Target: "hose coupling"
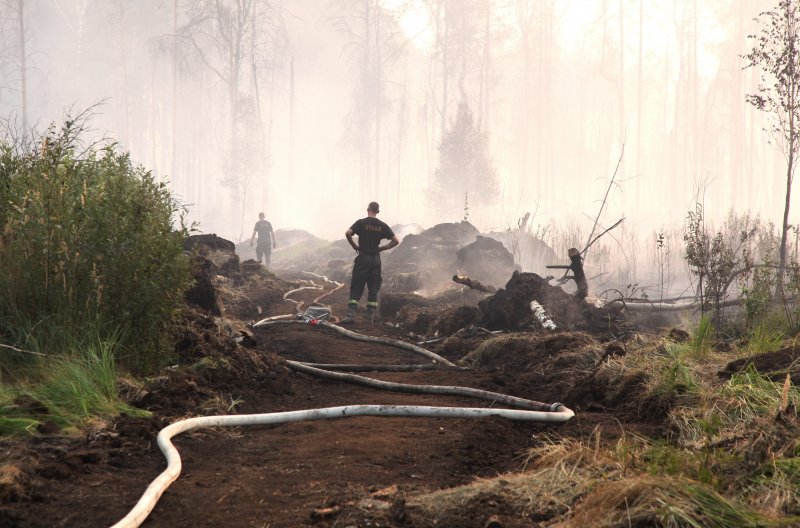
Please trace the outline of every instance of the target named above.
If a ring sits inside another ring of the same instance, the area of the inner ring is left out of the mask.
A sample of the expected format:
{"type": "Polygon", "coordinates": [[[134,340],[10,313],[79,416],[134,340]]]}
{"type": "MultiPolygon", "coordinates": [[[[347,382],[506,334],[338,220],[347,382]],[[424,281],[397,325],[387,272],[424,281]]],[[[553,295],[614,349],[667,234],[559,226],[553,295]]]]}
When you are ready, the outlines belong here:
{"type": "Polygon", "coordinates": [[[550,404],[550,408],[549,411],[552,412],[557,412],[559,409],[559,407],[565,408],[566,407],[563,403],[557,402],[550,404]]]}

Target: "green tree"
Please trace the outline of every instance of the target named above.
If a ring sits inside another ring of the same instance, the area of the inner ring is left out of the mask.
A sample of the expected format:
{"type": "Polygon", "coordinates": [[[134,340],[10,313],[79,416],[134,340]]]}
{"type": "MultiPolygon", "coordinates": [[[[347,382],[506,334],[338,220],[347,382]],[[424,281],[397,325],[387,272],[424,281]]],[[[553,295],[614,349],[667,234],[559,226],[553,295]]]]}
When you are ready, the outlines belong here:
{"type": "Polygon", "coordinates": [[[800,145],[800,51],[798,47],[798,27],[800,23],[797,0],[781,0],[773,10],[761,13],[758,18],[761,28],[760,34],[750,36],[755,42],[750,52],[745,57],[747,67],[758,67],[761,71],[759,83],[755,93],[746,95],[746,100],[756,108],[769,114],[771,118],[770,126],[767,131],[787,160],[785,203],[779,253],[779,265],[776,290],[778,295],[783,296],[784,275],[786,269],[788,224],[792,183],[800,145]]]}
{"type": "Polygon", "coordinates": [[[479,123],[475,122],[472,111],[467,103],[462,101],[459,105],[455,118],[445,133],[439,145],[439,165],[436,170],[433,183],[429,191],[429,198],[432,207],[444,217],[451,220],[461,217],[464,206],[464,196],[468,196],[470,208],[476,209],[493,203],[498,195],[497,177],[488,150],[488,136],[479,123]]]}

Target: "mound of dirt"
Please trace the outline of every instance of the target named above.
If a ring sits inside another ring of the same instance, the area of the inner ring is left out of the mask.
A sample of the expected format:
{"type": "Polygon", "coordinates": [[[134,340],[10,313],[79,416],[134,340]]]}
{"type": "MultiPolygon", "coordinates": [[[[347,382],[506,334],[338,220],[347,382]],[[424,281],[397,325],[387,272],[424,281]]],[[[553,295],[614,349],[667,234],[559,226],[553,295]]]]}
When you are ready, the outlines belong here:
{"type": "Polygon", "coordinates": [[[554,250],[543,241],[529,232],[524,230],[520,231],[515,229],[501,232],[489,232],[487,236],[499,241],[515,256],[517,262],[523,270],[531,272],[546,273],[546,265],[555,263],[564,258],[564,256],[559,257],[554,250]]]}
{"type": "Polygon", "coordinates": [[[417,274],[419,282],[426,288],[433,288],[449,281],[456,267],[456,252],[467,244],[472,243],[479,234],[478,230],[467,222],[439,224],[418,234],[408,234],[397,248],[388,253],[384,260],[384,271],[389,275],[397,273],[417,274]]]}
{"type": "Polygon", "coordinates": [[[488,237],[477,236],[476,240],[460,249],[456,253],[456,267],[459,273],[486,284],[495,286],[503,283],[515,270],[514,258],[501,242],[488,237]]]}
{"type": "Polygon", "coordinates": [[[777,351],[764,353],[750,357],[738,359],[727,364],[725,368],[719,372],[719,376],[728,379],[737,373],[745,370],[751,366],[755,368],[758,372],[769,377],[774,381],[783,381],[787,373],[791,376],[792,383],[796,384],[800,382],[800,366],[798,360],[800,357],[800,349],[793,347],[787,347],[777,351]]]}
{"type": "Polygon", "coordinates": [[[262,264],[258,267],[245,272],[243,284],[239,286],[221,281],[217,285],[220,299],[225,308],[224,312],[226,316],[243,321],[252,322],[260,319],[275,306],[284,304],[283,294],[292,288],[290,283],[275,276],[266,270],[262,264]]]}
{"type": "Polygon", "coordinates": [[[410,234],[414,234],[415,235],[421,233],[425,229],[417,223],[413,223],[411,224],[396,224],[391,226],[392,230],[398,238],[398,239],[402,241],[404,237],[410,234]]]}
{"type": "Polygon", "coordinates": [[[193,235],[184,240],[184,250],[193,252],[211,261],[216,268],[216,274],[224,276],[238,281],[242,279],[239,256],[236,253],[236,248],[235,244],[214,234],[205,234],[201,235],[193,235]]]}
{"type": "Polygon", "coordinates": [[[185,293],[185,300],[188,305],[204,310],[214,315],[221,315],[221,310],[216,289],[213,283],[214,279],[218,274],[218,268],[211,259],[199,254],[192,256],[191,264],[192,270],[192,285],[185,293]]]}
{"type": "Polygon", "coordinates": [[[534,321],[529,302],[536,300],[544,307],[547,314],[560,329],[581,330],[601,334],[618,331],[621,320],[618,311],[613,305],[609,308],[595,308],[584,301],[566,293],[559,287],[550,285],[548,280],[534,273],[521,273],[515,271],[503,289],[479,302],[479,307],[482,315],[479,324],[491,330],[517,330],[529,327],[534,321]]]}
{"type": "Polygon", "coordinates": [[[503,391],[522,397],[540,401],[559,401],[571,406],[582,406],[594,399],[594,395],[587,395],[583,387],[592,379],[596,366],[605,353],[603,347],[590,335],[577,332],[551,334],[517,333],[496,337],[485,341],[463,359],[462,363],[480,370],[496,371],[495,379],[503,379],[503,391]]]}
{"type": "MultiPolygon", "coordinates": [[[[326,240],[321,239],[306,231],[298,229],[279,229],[274,231],[275,239],[277,247],[272,254],[272,265],[274,266],[277,261],[282,261],[303,252],[311,251],[315,248],[329,244],[326,240]]],[[[235,252],[244,260],[256,258],[255,244],[251,246],[249,236],[235,245],[235,252]]]]}
{"type": "MultiPolygon", "coordinates": [[[[345,270],[348,264],[352,267],[352,260],[356,254],[345,239],[330,242],[316,237],[307,232],[298,230],[285,231],[294,235],[285,240],[283,229],[276,233],[277,248],[272,255],[270,268],[280,275],[292,274],[302,272],[311,272],[327,276],[333,280],[341,281],[343,276],[340,270],[345,270]]],[[[245,249],[252,251],[249,247],[245,249]]]]}

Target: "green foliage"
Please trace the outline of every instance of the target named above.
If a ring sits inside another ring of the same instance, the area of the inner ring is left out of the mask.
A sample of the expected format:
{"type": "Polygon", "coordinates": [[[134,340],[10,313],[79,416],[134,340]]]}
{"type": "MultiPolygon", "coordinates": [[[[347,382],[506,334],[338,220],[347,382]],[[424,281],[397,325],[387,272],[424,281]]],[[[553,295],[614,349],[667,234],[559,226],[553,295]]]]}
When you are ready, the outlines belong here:
{"type": "Polygon", "coordinates": [[[498,195],[496,172],[490,160],[487,134],[480,125],[475,123],[472,111],[466,102],[461,102],[454,120],[445,132],[439,145],[439,165],[435,172],[434,181],[429,193],[429,199],[436,209],[451,219],[469,216],[472,209],[493,204],[498,195]],[[471,203],[467,203],[468,196],[471,203]]]}
{"type": "Polygon", "coordinates": [[[7,385],[0,383],[0,436],[6,436],[24,434],[28,434],[35,428],[39,421],[23,414],[15,402],[16,393],[10,389],[7,385]]]}
{"type": "Polygon", "coordinates": [[[116,343],[106,341],[97,343],[93,347],[75,352],[72,357],[53,359],[48,364],[47,375],[43,382],[35,387],[32,395],[46,406],[53,417],[63,425],[76,424],[85,419],[95,416],[108,417],[113,416],[124,410],[130,412],[133,410],[120,402],[117,396],[117,372],[114,357],[116,343]]]}
{"type": "Polygon", "coordinates": [[[660,475],[679,476],[692,473],[690,469],[698,452],[683,449],[669,444],[663,441],[657,441],[644,452],[642,456],[646,471],[652,475],[660,475]]]}
{"type": "Polygon", "coordinates": [[[656,490],[655,494],[659,496],[662,506],[657,514],[661,526],[670,527],[704,528],[713,527],[719,528],[780,526],[784,524],[770,521],[744,505],[727,499],[708,486],[690,481],[685,481],[682,486],[664,487],[656,490]]]}
{"type": "Polygon", "coordinates": [[[51,421],[62,427],[77,427],[90,418],[109,418],[124,412],[134,415],[146,416],[147,412],[135,409],[121,402],[118,396],[117,385],[118,374],[115,357],[119,346],[119,339],[102,337],[95,329],[90,329],[82,341],[62,342],[63,355],[57,357],[37,356],[34,364],[27,369],[28,379],[18,379],[13,386],[0,384],[0,402],[4,410],[0,413],[0,434],[30,433],[36,424],[45,421],[51,421]],[[34,402],[34,406],[17,405],[19,401],[34,402]],[[40,407],[47,411],[36,411],[40,407]]]}
{"type": "Polygon", "coordinates": [[[689,365],[684,358],[684,348],[676,345],[667,345],[666,354],[660,367],[652,376],[651,381],[650,395],[655,398],[673,400],[685,395],[695,396],[699,391],[699,385],[689,365]]]}
{"type": "MultiPolygon", "coordinates": [[[[745,370],[734,375],[722,388],[719,395],[727,404],[719,407],[729,423],[736,423],[743,420],[749,420],[756,417],[771,416],[778,412],[782,406],[783,383],[774,382],[765,376],[759,374],[754,367],[750,366],[745,370]]],[[[795,409],[800,408],[800,392],[797,387],[791,386],[788,393],[788,407],[795,409]]]]}
{"type": "Polygon", "coordinates": [[[689,344],[691,352],[697,356],[703,356],[711,350],[715,337],[715,329],[712,323],[711,318],[707,315],[703,315],[693,333],[692,338],[689,344]]]}
{"type": "Polygon", "coordinates": [[[733,283],[752,267],[748,262],[752,254],[754,245],[765,229],[758,217],[751,218],[749,214],[738,215],[731,210],[722,228],[714,236],[705,224],[703,206],[697,203],[694,211],[688,211],[684,232],[685,256],[691,273],[698,278],[697,294],[704,307],[709,303],[713,309],[714,320],[718,322],[721,316],[722,305],[733,283]]]}
{"type": "MultiPolygon", "coordinates": [[[[128,366],[143,369],[160,363],[170,344],[169,334],[171,318],[189,282],[188,261],[181,248],[186,227],[173,228],[173,221],[182,211],[163,182],[157,182],[151,173],[136,165],[112,144],[83,150],[79,140],[82,123],[69,119],[59,131],[51,127],[41,139],[39,149],[0,142],[0,225],[2,229],[0,247],[0,338],[18,343],[37,337],[20,335],[19,328],[32,328],[43,343],[54,333],[79,334],[83,326],[99,320],[99,327],[111,333],[123,332],[128,366]]],[[[57,350],[44,346],[44,354],[57,350]]]]}
{"type": "Polygon", "coordinates": [[[784,334],[781,329],[769,324],[767,321],[763,321],[754,328],[751,338],[748,343],[747,349],[750,354],[758,354],[776,351],[780,349],[784,336],[784,334]]]}

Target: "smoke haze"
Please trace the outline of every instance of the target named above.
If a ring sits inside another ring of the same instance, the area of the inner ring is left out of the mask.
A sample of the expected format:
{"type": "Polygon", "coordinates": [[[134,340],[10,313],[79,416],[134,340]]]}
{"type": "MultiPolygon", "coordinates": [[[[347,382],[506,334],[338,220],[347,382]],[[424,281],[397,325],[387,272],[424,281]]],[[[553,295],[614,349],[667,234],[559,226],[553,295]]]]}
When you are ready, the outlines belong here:
{"type": "Polygon", "coordinates": [[[680,226],[699,195],[709,218],[721,220],[730,208],[752,211],[780,224],[785,183],[785,161],[763,132],[767,119],[744,101],[757,84],[757,71],[743,69],[749,34],[758,31],[753,18],[775,3],[761,0],[406,0],[224,0],[220,11],[209,1],[145,0],[0,0],[3,4],[0,112],[42,127],[61,119],[68,106],[80,110],[102,101],[91,124],[97,135],[111,136],[139,162],[170,183],[202,230],[236,240],[248,237],[260,210],[277,228],[301,228],[325,238],[338,238],[372,199],[381,203],[381,218],[391,224],[454,222],[466,216],[482,231],[507,229],[531,211],[531,225],[588,231],[621,155],[620,168],[603,217],[607,226],[624,216],[628,232],[650,233],[661,227],[680,226]],[[456,214],[429,200],[440,163],[440,143],[454,121],[460,103],[466,103],[484,136],[499,192],[489,205],[480,205],[483,188],[461,188],[456,177],[446,186],[463,206],[456,214]],[[231,62],[231,13],[244,13],[235,62],[231,62]],[[25,61],[20,61],[19,6],[23,9],[25,61]]]}

